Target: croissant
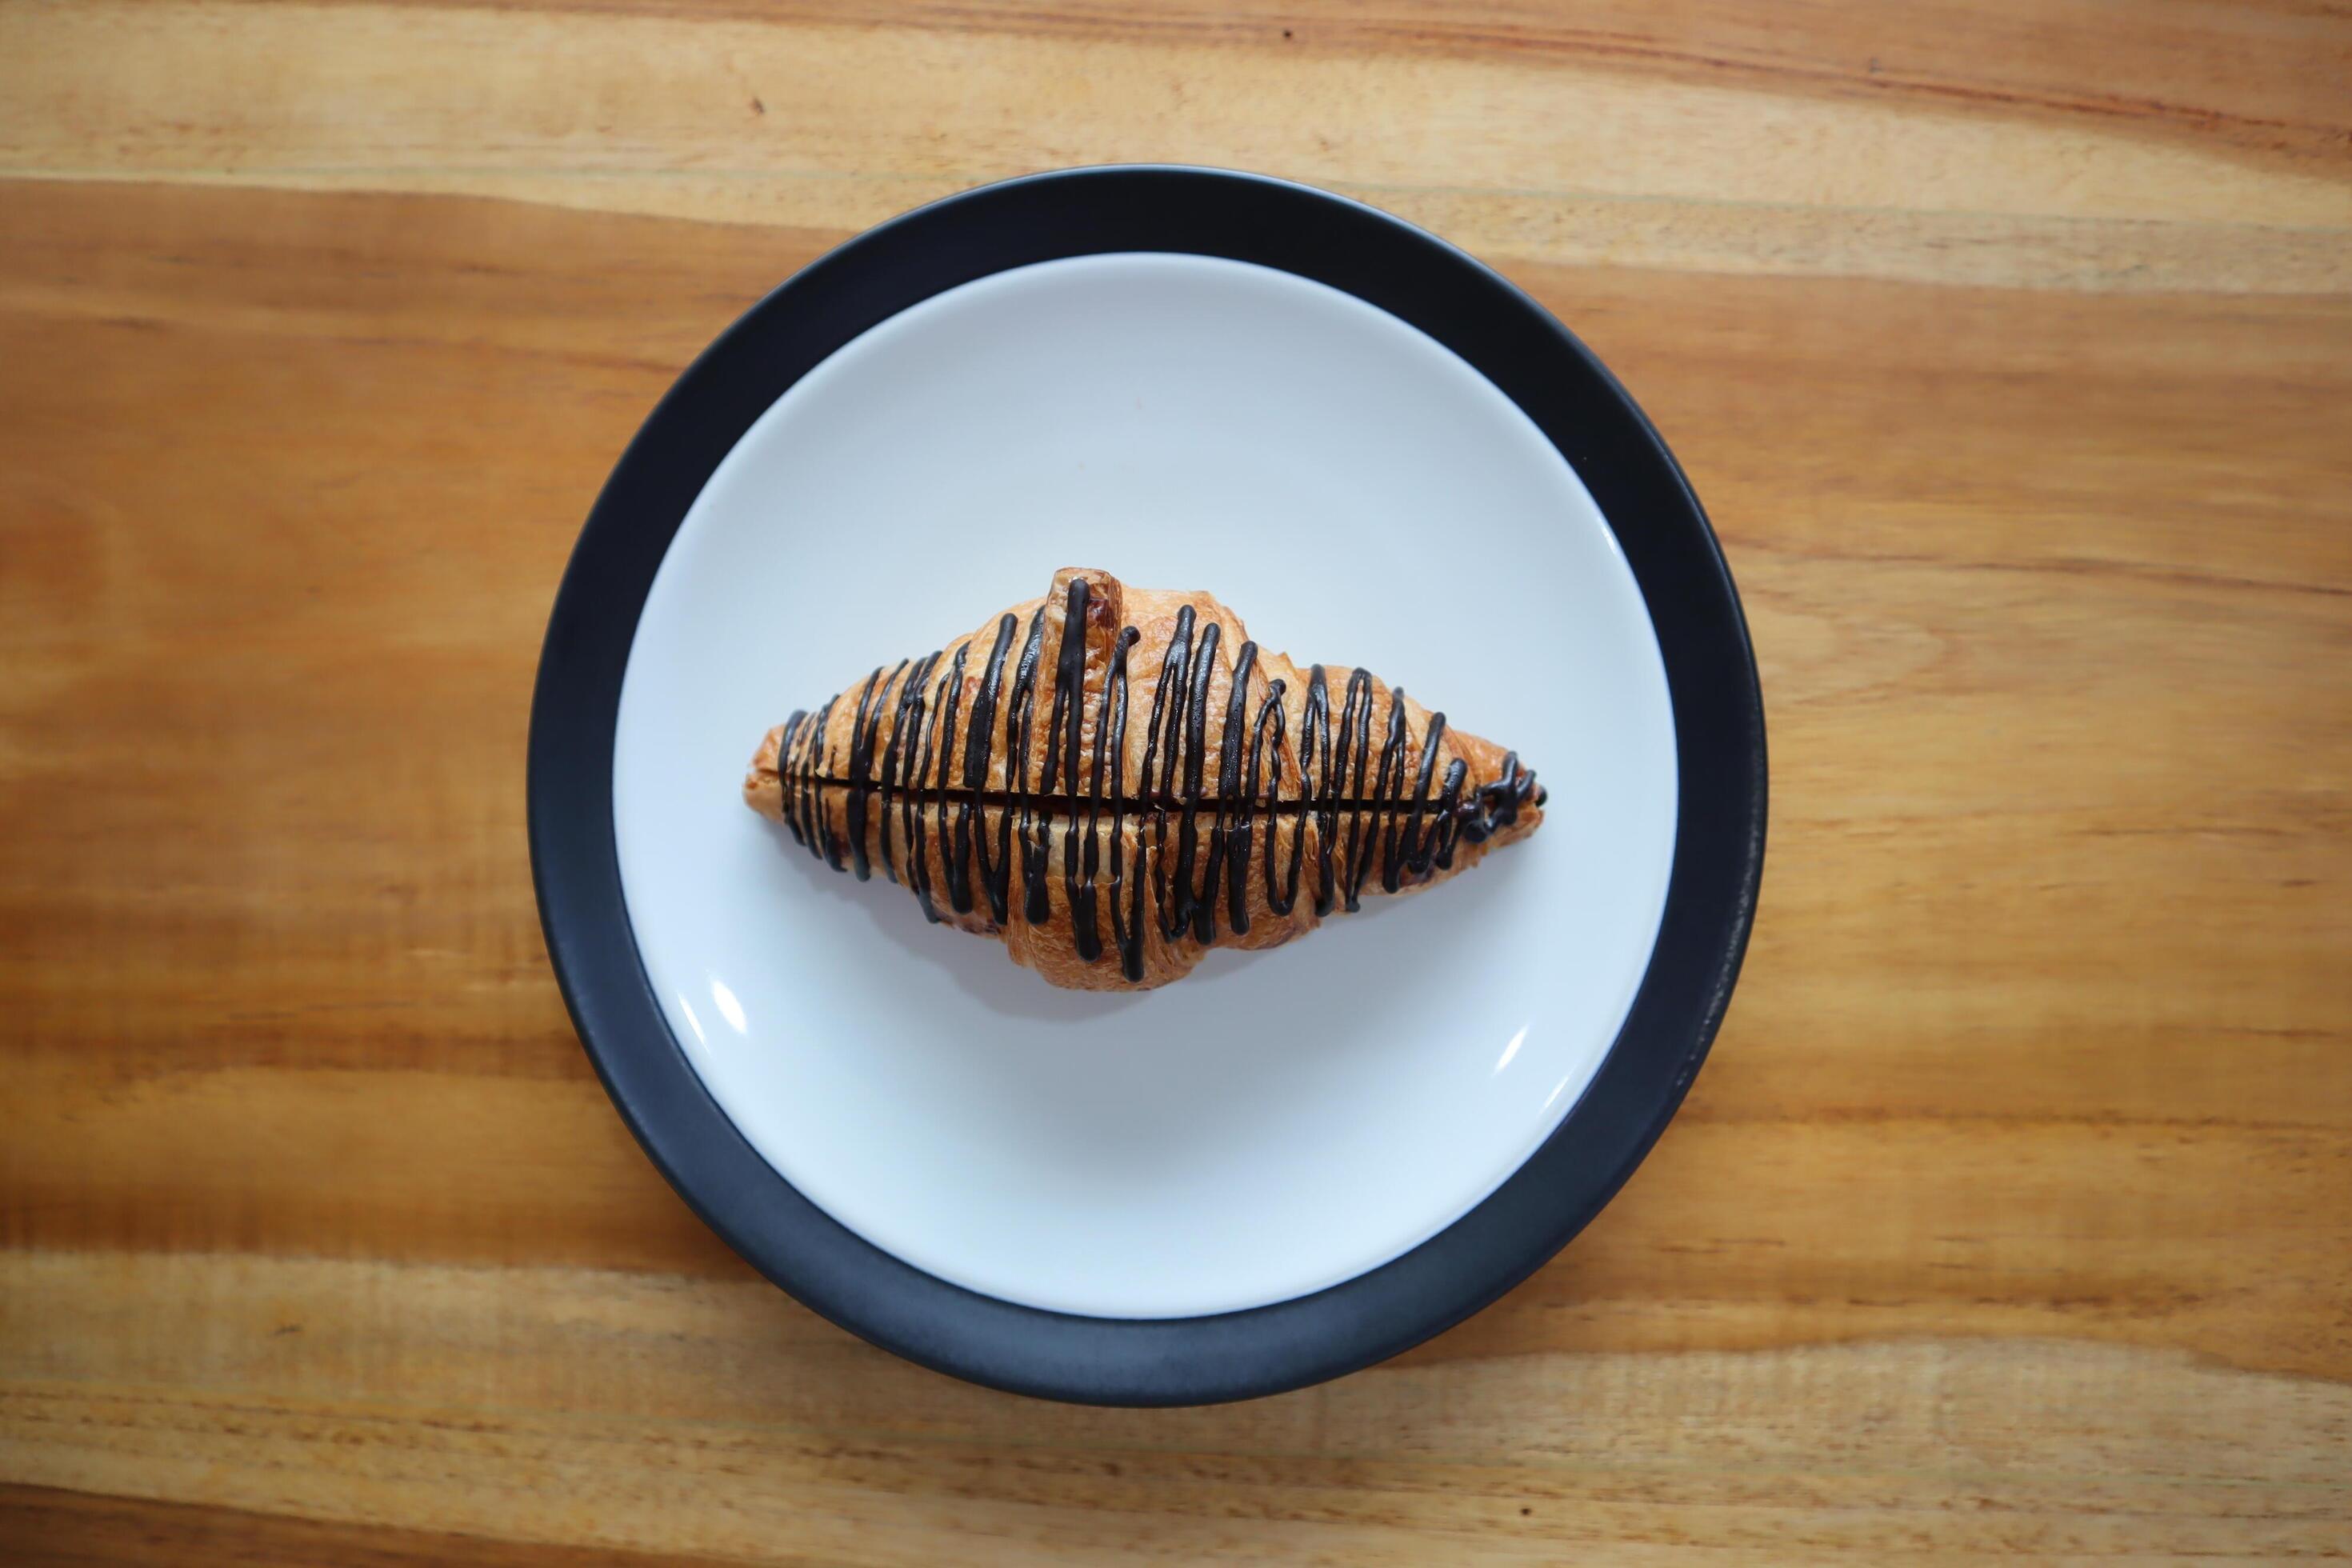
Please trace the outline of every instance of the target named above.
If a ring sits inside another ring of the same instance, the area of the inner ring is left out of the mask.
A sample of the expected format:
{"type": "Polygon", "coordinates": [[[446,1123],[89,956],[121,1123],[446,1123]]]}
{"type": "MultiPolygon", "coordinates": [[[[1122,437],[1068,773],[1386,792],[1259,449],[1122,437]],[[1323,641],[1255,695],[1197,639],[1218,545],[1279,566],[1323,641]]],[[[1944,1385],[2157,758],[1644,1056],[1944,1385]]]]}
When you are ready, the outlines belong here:
{"type": "Polygon", "coordinates": [[[1445,879],[1540,825],[1545,793],[1514,753],[1465,732],[1360,668],[1296,665],[1249,640],[1240,618],[1209,595],[1130,588],[1102,570],[1064,568],[1044,597],[1016,605],[940,649],[887,668],[766,733],[745,778],[744,798],[833,868],[868,880],[876,868],[913,892],[929,921],[1003,939],[1012,957],[1059,987],[1142,990],[1182,977],[1213,947],[1271,948],[1302,934],[1369,893],[1403,893],[1445,879]]]}

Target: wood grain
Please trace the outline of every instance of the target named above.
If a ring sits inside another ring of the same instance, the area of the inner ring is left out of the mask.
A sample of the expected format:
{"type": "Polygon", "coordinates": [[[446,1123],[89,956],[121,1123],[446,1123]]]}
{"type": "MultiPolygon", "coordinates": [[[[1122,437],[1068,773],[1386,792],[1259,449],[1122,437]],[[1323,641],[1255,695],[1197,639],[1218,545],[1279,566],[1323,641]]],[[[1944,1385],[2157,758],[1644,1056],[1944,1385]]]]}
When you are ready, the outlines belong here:
{"type": "MultiPolygon", "coordinates": [[[[1257,28],[1257,47],[1142,10],[1123,25],[995,29],[960,11],[943,26],[531,11],[196,4],[0,8],[0,163],[32,175],[482,195],[604,209],[842,230],[980,180],[1066,163],[1160,159],[1269,168],[1366,195],[1486,254],[1729,271],[1827,273],[2051,286],[2305,291],[2341,286],[2352,206],[2352,45],[2338,19],[2248,11],[2221,37],[2205,6],[2158,7],[2174,62],[2252,49],[2276,68],[2256,74],[2271,112],[2294,111],[2266,138],[2218,106],[2239,101],[2221,72],[2208,103],[2127,111],[2099,98],[2072,104],[2028,86],[2042,20],[2030,2],[1997,26],[1972,14],[1936,19],[1969,38],[1937,92],[1832,86],[1886,79],[1869,18],[1850,16],[1845,36],[1785,40],[1802,58],[1749,72],[1653,68],[1689,41],[1612,49],[1609,28],[1581,47],[1384,47],[1381,41],[1427,17],[1390,16],[1384,31],[1257,28]]],[[[2063,29],[2105,67],[2083,15],[2063,29]]],[[[1466,41],[1449,10],[1433,41],[1466,41]]]]}
{"type": "Polygon", "coordinates": [[[240,1561],[1337,1562],[2283,1556],[2352,1552],[2352,25],[2324,6],[2089,4],[1426,5],[0,5],[0,1560],[68,1563],[240,1561]],[[1624,1194],[1568,1253],[1490,1311],[1392,1364],[1304,1394],[1195,1413],[1069,1411],[967,1389],[873,1352],[758,1283],[650,1172],[588,1072],[545,969],[522,843],[521,743],[540,630],[571,539],[612,458],[677,369],[754,297],[853,228],[977,177],[1115,157],[1203,158],[1324,181],[1440,227],[1528,286],[1608,359],[1674,442],[1721,530],[1753,622],[1772,731],[1774,833],[1759,928],[1732,1017],[1685,1111],[1624,1194]]]}

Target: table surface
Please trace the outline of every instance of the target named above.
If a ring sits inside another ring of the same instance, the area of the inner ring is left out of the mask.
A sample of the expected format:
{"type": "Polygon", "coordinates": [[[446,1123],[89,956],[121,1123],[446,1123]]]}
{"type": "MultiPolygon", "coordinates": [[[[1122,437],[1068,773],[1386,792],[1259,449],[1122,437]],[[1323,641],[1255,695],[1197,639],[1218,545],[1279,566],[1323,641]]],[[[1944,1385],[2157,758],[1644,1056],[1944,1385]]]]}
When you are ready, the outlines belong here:
{"type": "Polygon", "coordinates": [[[0,5],[0,1557],[44,1562],[1128,1562],[1255,1557],[1340,1563],[1927,1555],[2278,1555],[2352,1549],[2352,18],[2325,5],[2009,0],[1341,5],[1332,0],[531,5],[218,4],[0,5]],[[540,633],[574,530],[634,426],[692,354],[760,293],[844,236],[932,195],[1041,166],[1138,158],[1253,166],[1352,192],[1459,240],[1536,293],[1612,364],[1675,445],[1719,527],[1754,625],[1775,762],[1770,856],[1747,973],[1709,1065],[1649,1163],[1578,1243],[1493,1310],[1389,1365],[1297,1395],[1189,1413],[1088,1412],[990,1394],[904,1365],[799,1310],[731,1257],[648,1167],[586,1067],[547,970],[526,863],[522,741],[540,633]]]}

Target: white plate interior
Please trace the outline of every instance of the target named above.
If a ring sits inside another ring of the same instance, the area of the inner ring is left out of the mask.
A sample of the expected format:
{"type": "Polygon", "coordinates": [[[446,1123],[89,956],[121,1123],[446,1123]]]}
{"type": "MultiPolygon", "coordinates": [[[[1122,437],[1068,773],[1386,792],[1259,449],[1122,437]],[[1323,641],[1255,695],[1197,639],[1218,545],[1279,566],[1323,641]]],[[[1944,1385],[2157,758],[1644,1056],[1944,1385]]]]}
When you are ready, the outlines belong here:
{"type": "Polygon", "coordinates": [[[1118,253],[1003,272],[936,297],[866,332],[803,378],[744,436],[694,504],[656,576],[635,635],[618,711],[614,807],[625,897],[649,977],[696,1071],[756,1149],[810,1199],[875,1244],[940,1277],[1018,1303],[1114,1317],[1178,1316],[1247,1308],[1306,1294],[1377,1267],[1446,1226],[1495,1188],[1557,1126],[1590,1079],[1628,1011],[1657,931],[1674,843],[1677,778],[1669,699],[1654,633],[1632,575],[1581,482],[1521,411],[1459,357],[1380,309],[1288,273],[1202,257],[1118,253]],[[1139,585],[1210,590],[1299,662],[1360,663],[1528,759],[1550,793],[1542,831],[1451,883],[1405,900],[1376,900],[1284,950],[1211,955],[1189,979],[1143,995],[1061,993],[1011,963],[1000,943],[929,927],[904,889],[838,876],[740,804],[740,774],[764,730],[899,657],[929,651],[1044,587],[1063,564],[1097,565],[1139,585]]]}

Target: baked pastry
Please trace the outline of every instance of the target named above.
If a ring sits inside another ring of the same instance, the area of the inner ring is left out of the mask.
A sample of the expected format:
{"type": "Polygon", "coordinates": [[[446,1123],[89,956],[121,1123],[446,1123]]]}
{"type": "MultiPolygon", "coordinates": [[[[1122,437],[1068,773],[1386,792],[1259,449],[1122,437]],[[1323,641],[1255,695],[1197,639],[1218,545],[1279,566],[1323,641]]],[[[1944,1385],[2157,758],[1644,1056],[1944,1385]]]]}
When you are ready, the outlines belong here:
{"type": "Polygon", "coordinates": [[[1213,947],[1274,947],[1371,894],[1404,893],[1447,879],[1539,826],[1545,794],[1515,754],[1468,733],[1360,668],[1296,665],[1250,641],[1239,617],[1207,594],[1131,589],[1104,571],[1064,568],[1045,596],[1015,606],[940,649],[887,668],[767,733],[744,782],[745,799],[831,866],[867,880],[876,869],[911,890],[930,921],[1003,938],[1013,958],[1061,987],[1139,990],[1182,977],[1213,947]]]}

